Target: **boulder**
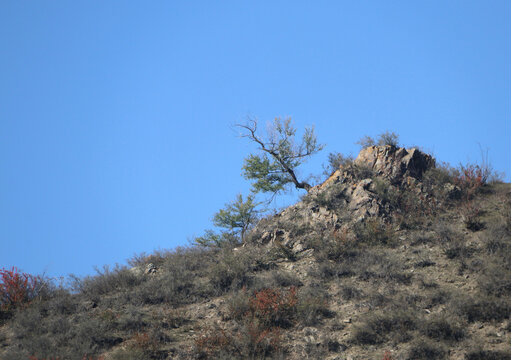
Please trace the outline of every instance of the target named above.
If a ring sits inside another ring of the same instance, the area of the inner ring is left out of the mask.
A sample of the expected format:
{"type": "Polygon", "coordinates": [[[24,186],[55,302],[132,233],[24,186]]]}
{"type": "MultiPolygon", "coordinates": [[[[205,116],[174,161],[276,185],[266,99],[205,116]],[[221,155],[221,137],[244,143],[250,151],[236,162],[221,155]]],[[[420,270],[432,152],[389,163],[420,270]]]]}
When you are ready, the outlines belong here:
{"type": "Polygon", "coordinates": [[[354,162],[356,165],[368,167],[377,175],[385,177],[395,184],[400,183],[408,177],[410,177],[421,180],[424,173],[429,169],[435,166],[435,161],[433,157],[420,151],[419,149],[415,148],[408,149],[395,147],[390,145],[384,146],[372,146],[362,149],[354,162]]]}

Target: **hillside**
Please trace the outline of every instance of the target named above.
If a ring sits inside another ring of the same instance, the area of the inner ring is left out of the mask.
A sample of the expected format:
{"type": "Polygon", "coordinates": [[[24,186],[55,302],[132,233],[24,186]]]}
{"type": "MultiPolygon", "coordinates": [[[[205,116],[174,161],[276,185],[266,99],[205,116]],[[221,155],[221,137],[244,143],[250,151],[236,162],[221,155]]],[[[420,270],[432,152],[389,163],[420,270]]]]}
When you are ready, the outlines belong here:
{"type": "Polygon", "coordinates": [[[97,276],[74,280],[71,287],[46,286],[28,305],[0,312],[0,359],[12,360],[25,359],[265,359],[395,359],[511,359],[511,184],[490,183],[484,168],[469,166],[454,169],[434,163],[435,159],[417,149],[407,149],[390,146],[372,146],[363,149],[355,161],[347,160],[322,184],[313,188],[296,204],[274,215],[261,219],[250,231],[243,246],[190,247],[135,257],[130,261],[131,267],[104,268],[97,276]]]}

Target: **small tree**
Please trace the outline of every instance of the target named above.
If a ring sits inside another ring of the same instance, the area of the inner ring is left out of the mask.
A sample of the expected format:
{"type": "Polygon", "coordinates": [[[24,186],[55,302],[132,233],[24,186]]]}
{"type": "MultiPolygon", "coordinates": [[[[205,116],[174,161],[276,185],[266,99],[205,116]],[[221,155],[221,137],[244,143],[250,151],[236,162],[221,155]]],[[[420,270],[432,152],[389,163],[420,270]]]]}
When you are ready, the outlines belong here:
{"type": "Polygon", "coordinates": [[[218,227],[228,229],[228,231],[218,233],[212,230],[206,230],[204,235],[193,239],[194,244],[206,247],[220,247],[226,244],[238,244],[241,238],[242,243],[245,239],[245,234],[255,222],[260,211],[255,208],[260,204],[254,202],[254,197],[249,195],[245,201],[242,195],[238,194],[235,201],[226,204],[225,208],[220,210],[214,215],[213,220],[214,225],[218,227]]]}
{"type": "Polygon", "coordinates": [[[244,173],[244,177],[251,180],[255,180],[253,187],[253,192],[266,192],[275,194],[285,189],[288,184],[292,184],[298,189],[310,190],[311,186],[308,182],[298,180],[296,173],[296,169],[312,155],[322,150],[324,146],[317,143],[316,137],[314,133],[314,127],[306,128],[300,143],[296,145],[295,140],[296,129],[293,126],[290,118],[283,120],[280,118],[275,118],[268,130],[265,138],[257,134],[257,121],[252,119],[245,125],[237,124],[245,133],[240,136],[248,138],[257,144],[262,154],[252,154],[247,157],[243,167],[244,173]]]}
{"type": "Polygon", "coordinates": [[[225,208],[220,210],[214,215],[213,222],[215,226],[219,227],[226,228],[233,233],[240,233],[241,240],[244,241],[246,231],[255,223],[259,212],[256,208],[258,204],[254,202],[254,196],[248,196],[245,202],[242,195],[238,194],[235,201],[227,204],[225,208]]]}

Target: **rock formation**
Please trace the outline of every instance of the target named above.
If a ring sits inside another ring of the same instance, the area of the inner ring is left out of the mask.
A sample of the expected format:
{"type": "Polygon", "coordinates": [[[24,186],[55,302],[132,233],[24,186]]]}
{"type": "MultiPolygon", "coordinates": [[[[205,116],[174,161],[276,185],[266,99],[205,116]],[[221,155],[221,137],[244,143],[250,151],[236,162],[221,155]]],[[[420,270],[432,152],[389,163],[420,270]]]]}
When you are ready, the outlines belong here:
{"type": "Polygon", "coordinates": [[[382,188],[390,193],[396,194],[404,189],[411,190],[419,197],[422,191],[421,182],[424,173],[435,166],[435,161],[433,157],[415,148],[410,149],[400,148],[393,146],[372,146],[362,150],[358,156],[353,162],[342,165],[322,184],[315,187],[299,202],[271,218],[261,221],[252,231],[251,238],[259,244],[273,244],[277,242],[279,246],[284,246],[295,252],[306,251],[307,247],[299,236],[301,228],[314,229],[318,234],[322,234],[322,229],[337,229],[373,217],[386,218],[390,212],[389,200],[382,196],[382,188]]]}

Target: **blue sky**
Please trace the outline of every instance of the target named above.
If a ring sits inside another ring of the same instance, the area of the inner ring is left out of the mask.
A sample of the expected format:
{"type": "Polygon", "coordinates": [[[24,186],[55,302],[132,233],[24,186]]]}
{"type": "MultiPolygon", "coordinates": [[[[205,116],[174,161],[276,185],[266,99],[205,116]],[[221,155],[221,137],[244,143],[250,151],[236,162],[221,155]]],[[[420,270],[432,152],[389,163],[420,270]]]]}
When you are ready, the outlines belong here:
{"type": "Polygon", "coordinates": [[[511,97],[511,3],[507,1],[167,1],[2,1],[0,11],[0,267],[17,266],[28,272],[53,276],[92,274],[94,265],[121,263],[136,253],[187,245],[187,240],[211,227],[212,215],[240,192],[247,194],[250,185],[241,176],[242,161],[255,147],[236,136],[231,126],[251,116],[265,122],[277,116],[292,116],[298,129],[314,123],[319,141],[328,146],[302,169],[302,174],[320,174],[329,152],[358,153],[357,140],[364,135],[375,135],[387,129],[398,132],[404,145],[418,145],[450,164],[480,160],[478,143],[488,148],[493,167],[510,175],[509,148],[511,97]]]}

